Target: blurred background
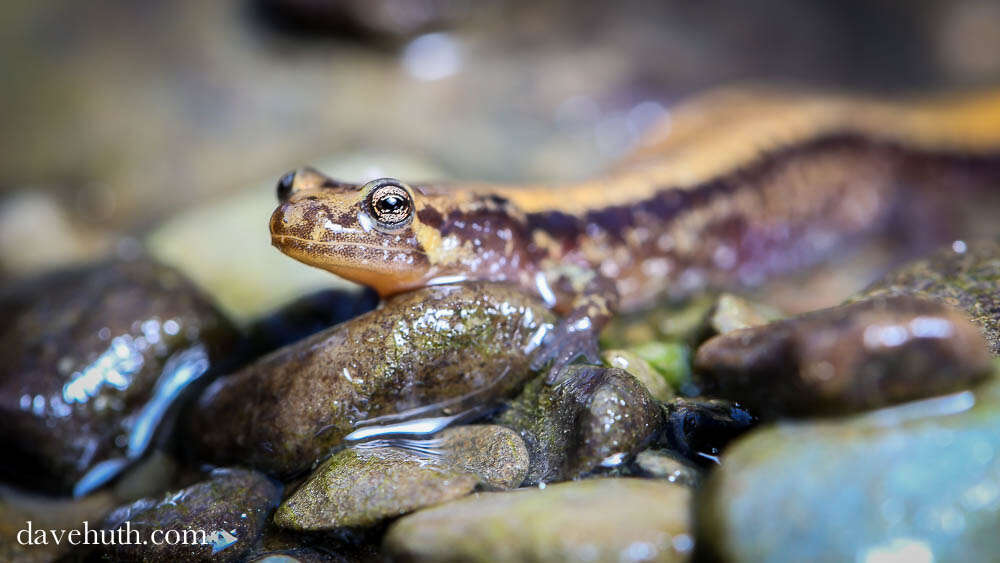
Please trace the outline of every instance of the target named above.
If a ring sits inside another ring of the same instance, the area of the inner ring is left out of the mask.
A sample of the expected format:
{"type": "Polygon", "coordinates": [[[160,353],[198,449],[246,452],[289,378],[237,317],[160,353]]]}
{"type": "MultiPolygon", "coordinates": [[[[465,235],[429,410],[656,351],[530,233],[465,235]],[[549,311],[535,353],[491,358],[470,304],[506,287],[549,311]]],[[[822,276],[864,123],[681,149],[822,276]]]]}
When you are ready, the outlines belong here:
{"type": "Polygon", "coordinates": [[[818,0],[730,0],[639,2],[416,0],[214,0],[66,2],[40,0],[0,4],[0,102],[0,280],[7,281],[71,262],[146,251],[180,267],[210,291],[239,322],[306,291],[335,284],[331,276],[294,263],[269,247],[266,222],[274,203],[273,183],[282,172],[309,163],[352,182],[389,174],[407,179],[568,180],[585,177],[627,152],[647,125],[668,116],[676,100],[718,85],[749,81],[894,94],[982,86],[1000,79],[1000,2],[988,0],[818,0]]]}

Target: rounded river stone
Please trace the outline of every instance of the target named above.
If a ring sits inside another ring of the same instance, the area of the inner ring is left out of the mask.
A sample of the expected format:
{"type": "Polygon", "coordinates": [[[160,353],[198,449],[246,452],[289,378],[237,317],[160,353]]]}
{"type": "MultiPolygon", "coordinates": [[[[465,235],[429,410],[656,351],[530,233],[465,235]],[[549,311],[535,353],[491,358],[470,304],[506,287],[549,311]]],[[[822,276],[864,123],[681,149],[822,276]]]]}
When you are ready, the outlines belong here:
{"type": "Polygon", "coordinates": [[[991,359],[981,332],[960,311],[938,303],[907,296],[873,298],[717,336],[700,346],[694,361],[699,383],[705,386],[706,392],[739,402],[763,418],[851,413],[970,388],[986,379],[991,371],[991,359]]]}
{"type": "Polygon", "coordinates": [[[528,469],[528,453],[520,437],[511,430],[496,425],[452,427],[433,438],[421,440],[391,439],[378,440],[342,450],[323,463],[276,511],[274,522],[279,526],[299,530],[323,530],[344,527],[363,527],[428,506],[465,496],[480,485],[490,489],[507,489],[519,486],[528,469]]]}
{"type": "Polygon", "coordinates": [[[554,317],[540,302],[505,284],[470,283],[427,287],[399,295],[377,309],[270,354],[234,374],[216,381],[202,396],[193,414],[192,433],[206,459],[243,462],[275,474],[290,474],[307,468],[361,424],[437,412],[452,413],[513,394],[531,374],[531,354],[551,328],[554,317]]]}
{"type": "Polygon", "coordinates": [[[5,290],[0,296],[0,447],[7,458],[0,471],[6,479],[52,492],[84,494],[106,482],[145,452],[171,405],[185,387],[206,374],[230,356],[236,340],[236,330],[195,286],[173,269],[142,259],[131,261],[109,261],[77,269],[56,272],[5,290]]]}
{"type": "Polygon", "coordinates": [[[724,454],[722,466],[709,477],[698,500],[699,548],[710,548],[710,560],[741,562],[860,561],[994,561],[1000,551],[1000,410],[1000,390],[995,383],[970,391],[825,422],[787,422],[756,430],[734,443],[724,454]]]}
{"type": "Polygon", "coordinates": [[[686,561],[694,547],[689,513],[691,493],[688,488],[658,480],[620,478],[616,479],[592,479],[499,493],[481,493],[405,516],[390,526],[383,545],[389,554],[408,561],[484,562],[529,561],[579,561],[608,562],[633,561],[686,561]]]}
{"type": "Polygon", "coordinates": [[[180,490],[167,492],[160,498],[145,498],[116,510],[109,515],[105,523],[105,533],[135,534],[131,542],[101,545],[98,551],[102,558],[118,561],[166,562],[185,561],[214,561],[219,562],[238,561],[253,548],[267,521],[268,516],[280,498],[281,488],[262,474],[249,470],[223,468],[212,471],[208,479],[180,490]],[[171,542],[170,531],[182,534],[186,531],[205,532],[205,544],[197,534],[193,541],[171,542]]]}

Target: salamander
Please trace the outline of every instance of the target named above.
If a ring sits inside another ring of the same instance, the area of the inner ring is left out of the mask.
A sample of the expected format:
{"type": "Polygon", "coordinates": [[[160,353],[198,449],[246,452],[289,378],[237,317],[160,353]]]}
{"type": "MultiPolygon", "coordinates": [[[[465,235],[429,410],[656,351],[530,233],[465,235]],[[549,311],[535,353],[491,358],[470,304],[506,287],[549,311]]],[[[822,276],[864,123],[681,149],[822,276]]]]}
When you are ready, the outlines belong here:
{"type": "Polygon", "coordinates": [[[269,221],[273,245],[292,258],[371,287],[384,297],[427,285],[470,280],[508,281],[538,296],[564,317],[536,354],[534,368],[550,365],[550,380],[555,380],[575,360],[597,361],[597,335],[616,311],[637,309],[663,296],[680,297],[699,289],[758,284],[768,276],[816,263],[844,242],[900,224],[898,209],[910,209],[914,200],[932,201],[931,212],[955,199],[953,189],[971,177],[1000,181],[1000,91],[893,102],[843,95],[820,95],[753,88],[720,90],[677,105],[662,124],[653,127],[637,150],[605,173],[580,183],[561,185],[494,185],[475,183],[407,183],[388,177],[361,184],[338,181],[307,167],[286,174],[277,182],[279,205],[269,221]]]}

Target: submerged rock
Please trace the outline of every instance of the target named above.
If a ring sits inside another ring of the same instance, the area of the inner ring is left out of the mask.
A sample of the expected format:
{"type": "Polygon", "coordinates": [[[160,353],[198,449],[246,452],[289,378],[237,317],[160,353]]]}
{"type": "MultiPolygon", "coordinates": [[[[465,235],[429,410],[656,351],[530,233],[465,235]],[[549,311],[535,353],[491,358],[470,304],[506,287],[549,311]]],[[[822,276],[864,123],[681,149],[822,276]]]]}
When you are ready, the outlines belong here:
{"type": "Polygon", "coordinates": [[[431,286],[397,296],[378,309],[282,349],[213,384],[202,396],[193,414],[192,434],[204,457],[221,462],[244,462],[272,473],[290,474],[308,467],[362,423],[379,423],[408,416],[432,416],[436,412],[453,413],[512,394],[530,374],[530,354],[552,326],[553,316],[541,303],[506,285],[482,283],[431,286]]]}
{"type": "Polygon", "coordinates": [[[531,466],[526,479],[527,483],[558,481],[576,477],[603,467],[616,467],[641,450],[662,424],[663,413],[645,387],[634,377],[621,369],[590,366],[573,366],[564,380],[556,385],[548,385],[540,378],[529,383],[521,394],[498,419],[497,423],[516,430],[524,439],[531,456],[531,466]]]}
{"type": "Polygon", "coordinates": [[[145,498],[116,510],[109,515],[105,523],[105,534],[110,532],[135,535],[129,540],[137,543],[100,545],[99,556],[116,561],[171,562],[178,561],[238,561],[252,548],[265,524],[268,516],[280,498],[280,487],[260,473],[239,469],[215,469],[208,479],[178,491],[167,492],[161,499],[145,498]],[[181,538],[187,531],[194,540],[168,545],[164,540],[171,540],[165,534],[174,532],[181,538]],[[206,543],[202,543],[200,532],[204,530],[206,543]]]}
{"type": "Polygon", "coordinates": [[[740,402],[762,417],[823,415],[849,413],[969,388],[986,379],[990,372],[990,358],[980,331],[958,311],[936,303],[907,296],[895,296],[861,301],[715,337],[700,347],[695,358],[696,379],[711,393],[740,402]]]}
{"type": "Polygon", "coordinates": [[[344,527],[363,527],[422,508],[464,496],[480,485],[490,489],[507,489],[519,486],[528,469],[528,454],[521,439],[511,430],[497,426],[462,426],[446,430],[437,437],[423,440],[387,439],[362,444],[342,450],[323,463],[277,510],[274,521],[277,525],[298,530],[326,530],[344,527]]]}
{"type": "Polygon", "coordinates": [[[935,301],[964,310],[983,331],[993,355],[1000,355],[1000,240],[980,240],[967,242],[957,241],[950,247],[895,271],[876,282],[860,295],[859,300],[877,296],[912,295],[935,301]]]}
{"type": "Polygon", "coordinates": [[[755,431],[733,444],[725,453],[723,466],[708,479],[699,500],[699,546],[710,545],[714,556],[726,561],[992,561],[1000,551],[1000,424],[1000,388],[994,384],[971,391],[821,423],[784,423],[755,431]]]}
{"type": "Polygon", "coordinates": [[[106,262],[74,270],[57,272],[6,290],[0,298],[0,399],[0,443],[8,461],[3,464],[3,477],[26,486],[57,492],[83,494],[103,484],[143,454],[175,399],[186,387],[220,364],[232,350],[237,336],[232,326],[190,282],[170,268],[146,260],[106,262]]]}
{"type": "Polygon", "coordinates": [[[690,493],[687,488],[657,480],[622,478],[618,479],[593,479],[501,493],[482,493],[407,516],[392,524],[385,538],[384,546],[391,555],[410,561],[686,561],[693,547],[689,513],[690,493]]]}

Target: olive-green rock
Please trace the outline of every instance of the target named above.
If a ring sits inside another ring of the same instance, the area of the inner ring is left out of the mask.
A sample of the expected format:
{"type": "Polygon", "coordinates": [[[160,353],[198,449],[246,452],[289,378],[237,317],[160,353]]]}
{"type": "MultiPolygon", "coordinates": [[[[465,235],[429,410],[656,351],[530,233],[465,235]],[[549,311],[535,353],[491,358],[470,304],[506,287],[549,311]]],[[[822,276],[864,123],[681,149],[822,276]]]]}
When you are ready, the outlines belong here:
{"type": "Polygon", "coordinates": [[[925,259],[919,260],[888,274],[861,294],[858,299],[875,296],[898,295],[915,295],[964,310],[983,331],[994,355],[1000,355],[1000,240],[977,240],[968,242],[959,241],[925,259]]]}
{"type": "Polygon", "coordinates": [[[192,437],[206,459],[243,462],[276,474],[289,474],[309,467],[364,421],[421,409],[421,416],[432,416],[436,404],[453,412],[513,394],[531,374],[530,354],[551,327],[554,318],[542,303],[509,286],[485,282],[427,287],[395,297],[380,308],[274,352],[234,374],[217,381],[201,396],[193,414],[192,437]]]}
{"type": "Polygon", "coordinates": [[[688,488],[656,480],[621,478],[617,479],[592,479],[499,493],[481,493],[403,517],[391,526],[385,538],[384,546],[387,552],[403,560],[456,562],[571,561],[613,562],[626,561],[686,561],[694,546],[689,514],[690,493],[688,488]]]}
{"type": "Polygon", "coordinates": [[[700,547],[710,547],[713,555],[727,561],[789,561],[992,561],[1000,551],[1000,426],[1000,388],[993,384],[971,391],[821,423],[785,423],[753,431],[725,451],[722,467],[709,478],[698,501],[700,547]]]}
{"type": "Polygon", "coordinates": [[[276,511],[273,521],[279,526],[299,530],[324,530],[337,528],[370,526],[386,519],[466,495],[480,485],[490,489],[508,489],[519,485],[528,470],[528,453],[520,437],[508,428],[487,425],[458,427],[446,430],[437,437],[424,440],[387,439],[342,450],[323,463],[276,511]]]}
{"type": "Polygon", "coordinates": [[[572,366],[565,380],[556,385],[547,385],[542,378],[531,381],[496,422],[517,431],[524,439],[531,456],[531,464],[526,481],[530,484],[563,480],[580,476],[601,467],[615,467],[642,449],[663,423],[663,412],[644,386],[634,377],[621,369],[592,366],[572,366]]]}

